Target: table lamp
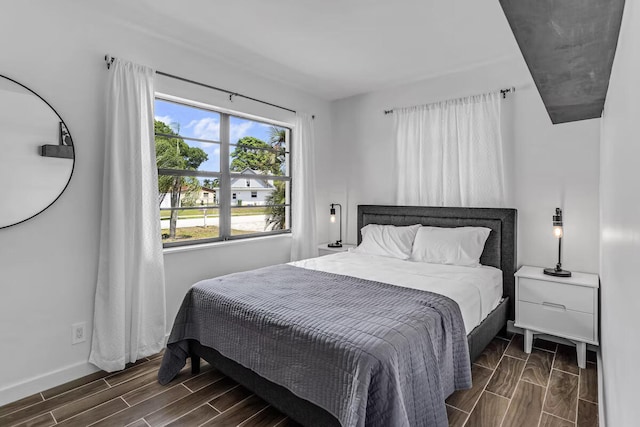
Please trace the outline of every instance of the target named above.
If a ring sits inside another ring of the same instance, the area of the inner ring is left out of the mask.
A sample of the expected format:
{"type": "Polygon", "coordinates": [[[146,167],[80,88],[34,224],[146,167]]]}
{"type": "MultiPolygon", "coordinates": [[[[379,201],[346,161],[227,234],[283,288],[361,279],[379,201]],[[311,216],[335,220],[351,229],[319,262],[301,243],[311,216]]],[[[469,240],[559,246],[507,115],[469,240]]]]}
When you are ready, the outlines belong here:
{"type": "Polygon", "coordinates": [[[336,211],[335,206],[339,206],[340,208],[340,216],[339,239],[334,243],[329,243],[327,246],[331,248],[338,248],[342,247],[342,207],[340,204],[336,204],[332,203],[331,205],[330,212],[330,222],[335,224],[336,220],[336,211]]]}
{"type": "Polygon", "coordinates": [[[558,240],[558,260],[557,264],[555,268],[544,268],[544,274],[561,277],[571,277],[571,272],[566,270],[562,270],[561,258],[561,254],[563,231],[563,224],[562,211],[560,208],[556,208],[556,212],[553,216],[553,229],[554,235],[558,240]]]}

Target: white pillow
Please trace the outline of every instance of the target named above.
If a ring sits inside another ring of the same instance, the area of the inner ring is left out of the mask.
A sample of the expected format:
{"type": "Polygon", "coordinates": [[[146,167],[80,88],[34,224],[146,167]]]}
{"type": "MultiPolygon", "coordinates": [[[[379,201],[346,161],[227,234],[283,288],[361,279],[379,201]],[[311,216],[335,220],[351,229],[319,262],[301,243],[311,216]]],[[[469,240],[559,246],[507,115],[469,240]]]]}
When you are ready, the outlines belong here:
{"type": "Polygon", "coordinates": [[[397,226],[389,225],[369,224],[361,229],[362,241],[360,245],[354,249],[354,252],[397,258],[405,260],[410,257],[413,243],[416,233],[421,226],[420,224],[409,226],[397,226]]]}
{"type": "Polygon", "coordinates": [[[447,228],[423,226],[417,231],[410,259],[414,261],[475,267],[480,265],[479,260],[484,248],[485,243],[492,229],[481,227],[467,227],[447,228]]]}

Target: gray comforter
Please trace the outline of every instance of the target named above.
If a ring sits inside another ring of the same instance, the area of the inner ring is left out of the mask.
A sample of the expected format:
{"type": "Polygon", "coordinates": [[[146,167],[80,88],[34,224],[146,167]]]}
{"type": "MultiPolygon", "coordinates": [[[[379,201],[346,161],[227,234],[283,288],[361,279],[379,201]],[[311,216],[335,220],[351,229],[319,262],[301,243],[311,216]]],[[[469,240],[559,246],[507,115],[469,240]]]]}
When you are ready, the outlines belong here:
{"type": "Polygon", "coordinates": [[[453,300],[438,294],[286,265],[279,265],[203,281],[196,284],[188,292],[177,315],[159,374],[160,384],[168,383],[185,364],[188,353],[186,339],[194,339],[328,411],[344,426],[448,426],[444,399],[455,390],[471,386],[470,364],[464,325],[458,305],[453,300]]]}

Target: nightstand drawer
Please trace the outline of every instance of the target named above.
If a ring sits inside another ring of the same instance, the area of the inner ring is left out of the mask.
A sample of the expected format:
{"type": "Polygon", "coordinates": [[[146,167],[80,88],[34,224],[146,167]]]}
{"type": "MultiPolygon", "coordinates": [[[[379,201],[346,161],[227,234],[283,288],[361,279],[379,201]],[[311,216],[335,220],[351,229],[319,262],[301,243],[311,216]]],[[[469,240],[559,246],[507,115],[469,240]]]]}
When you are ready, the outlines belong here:
{"type": "Polygon", "coordinates": [[[518,300],[538,304],[549,303],[563,306],[568,310],[573,310],[588,313],[594,313],[594,288],[545,281],[519,277],[518,300]]]}
{"type": "Polygon", "coordinates": [[[564,310],[555,306],[529,303],[520,300],[518,303],[516,326],[533,329],[538,331],[571,338],[582,339],[590,342],[595,341],[594,336],[594,318],[592,314],[569,310],[564,310]]]}

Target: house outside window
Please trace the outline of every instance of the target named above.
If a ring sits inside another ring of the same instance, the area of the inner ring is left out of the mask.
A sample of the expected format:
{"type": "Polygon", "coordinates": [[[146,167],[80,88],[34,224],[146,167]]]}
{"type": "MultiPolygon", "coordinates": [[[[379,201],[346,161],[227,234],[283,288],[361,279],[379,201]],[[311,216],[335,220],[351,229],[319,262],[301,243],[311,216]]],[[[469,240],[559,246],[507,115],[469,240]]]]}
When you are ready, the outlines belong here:
{"type": "Polygon", "coordinates": [[[167,247],[290,232],[291,204],[290,146],[291,129],[282,124],[228,112],[198,103],[158,94],[155,103],[155,133],[159,188],[159,204],[163,244],[167,247]]]}

